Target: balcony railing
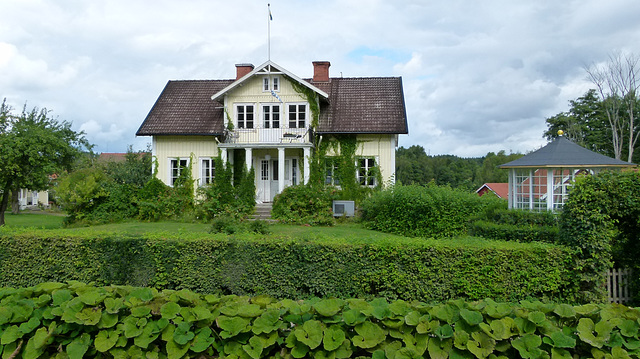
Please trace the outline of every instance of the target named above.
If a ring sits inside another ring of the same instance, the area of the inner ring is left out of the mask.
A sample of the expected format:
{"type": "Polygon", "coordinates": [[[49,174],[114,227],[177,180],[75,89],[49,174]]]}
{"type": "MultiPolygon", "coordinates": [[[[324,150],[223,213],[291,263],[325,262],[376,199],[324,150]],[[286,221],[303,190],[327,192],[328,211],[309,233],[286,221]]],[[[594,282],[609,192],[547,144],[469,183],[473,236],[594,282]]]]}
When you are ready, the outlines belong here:
{"type": "Polygon", "coordinates": [[[224,141],[225,144],[294,144],[311,143],[312,135],[312,130],[309,128],[289,128],[285,129],[277,128],[258,128],[256,129],[243,129],[225,130],[224,141]]]}

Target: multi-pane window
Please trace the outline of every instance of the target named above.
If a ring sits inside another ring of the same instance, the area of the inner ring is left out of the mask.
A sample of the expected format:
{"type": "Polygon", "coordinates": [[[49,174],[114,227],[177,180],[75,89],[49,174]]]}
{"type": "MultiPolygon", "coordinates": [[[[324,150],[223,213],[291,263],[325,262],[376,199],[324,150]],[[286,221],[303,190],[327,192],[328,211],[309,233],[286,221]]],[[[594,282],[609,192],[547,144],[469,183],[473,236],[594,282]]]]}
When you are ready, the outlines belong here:
{"type": "Polygon", "coordinates": [[[376,162],[374,157],[366,157],[357,159],[358,167],[358,180],[361,186],[375,186],[376,182],[375,177],[375,172],[376,162]]]}
{"type": "Polygon", "coordinates": [[[243,128],[250,129],[254,128],[254,105],[237,105],[236,108],[237,120],[238,128],[243,128]]]}
{"type": "Polygon", "coordinates": [[[305,128],[306,124],[306,104],[289,104],[288,108],[289,128],[305,128]]]}
{"type": "Polygon", "coordinates": [[[263,105],[262,109],[263,119],[263,128],[280,128],[280,105],[273,105],[263,105]]]}
{"type": "Polygon", "coordinates": [[[341,185],[340,184],[338,173],[338,159],[329,157],[325,161],[325,174],[326,172],[325,184],[337,186],[341,185]]]}
{"type": "Polygon", "coordinates": [[[263,91],[267,92],[268,91],[272,90],[278,92],[279,92],[279,77],[269,77],[265,76],[263,79],[263,91]]]}
{"type": "Polygon", "coordinates": [[[207,185],[213,183],[215,175],[215,163],[214,159],[210,158],[201,158],[200,165],[200,185],[207,185]]]}
{"type": "Polygon", "coordinates": [[[188,159],[184,158],[171,158],[170,161],[170,176],[169,181],[171,186],[173,186],[180,176],[183,171],[187,168],[188,164],[188,159]]]}

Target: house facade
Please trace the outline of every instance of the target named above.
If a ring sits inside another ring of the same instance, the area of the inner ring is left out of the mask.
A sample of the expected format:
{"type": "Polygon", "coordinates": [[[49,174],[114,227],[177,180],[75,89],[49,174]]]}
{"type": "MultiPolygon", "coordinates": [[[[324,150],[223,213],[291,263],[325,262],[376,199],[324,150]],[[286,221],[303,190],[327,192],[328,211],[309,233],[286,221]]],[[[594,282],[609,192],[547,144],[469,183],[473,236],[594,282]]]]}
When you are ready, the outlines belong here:
{"type": "MultiPolygon", "coordinates": [[[[215,181],[215,158],[219,156],[228,164],[239,162],[255,170],[256,198],[257,202],[269,202],[287,186],[308,183],[310,176],[310,159],[313,152],[322,141],[334,141],[341,136],[349,136],[357,140],[355,170],[358,182],[364,186],[375,186],[378,181],[393,182],[395,175],[395,152],[399,135],[408,133],[404,98],[401,78],[385,77],[359,78],[330,78],[328,61],[313,62],[314,75],[312,79],[303,79],[270,61],[257,67],[250,64],[236,64],[236,78],[227,80],[169,81],[135,135],[152,137],[152,154],[157,165],[157,178],[171,186],[184,170],[191,167],[192,177],[200,187],[215,181]],[[373,172],[380,173],[375,179],[373,172]]],[[[333,178],[334,168],[330,163],[325,170],[327,183],[338,185],[333,178]]],[[[337,154],[333,145],[328,153],[329,158],[337,154]]]]}

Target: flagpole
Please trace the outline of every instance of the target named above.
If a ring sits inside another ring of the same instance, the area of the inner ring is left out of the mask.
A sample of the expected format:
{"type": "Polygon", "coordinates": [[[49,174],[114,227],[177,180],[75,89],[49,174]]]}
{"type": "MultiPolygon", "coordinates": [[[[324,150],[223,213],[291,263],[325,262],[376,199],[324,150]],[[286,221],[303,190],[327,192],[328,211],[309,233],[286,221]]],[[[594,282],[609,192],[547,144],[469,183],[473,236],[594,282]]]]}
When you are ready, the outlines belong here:
{"type": "Polygon", "coordinates": [[[270,3],[268,3],[268,59],[270,62],[270,55],[271,51],[270,44],[270,25],[272,17],[270,7],[270,3]]]}

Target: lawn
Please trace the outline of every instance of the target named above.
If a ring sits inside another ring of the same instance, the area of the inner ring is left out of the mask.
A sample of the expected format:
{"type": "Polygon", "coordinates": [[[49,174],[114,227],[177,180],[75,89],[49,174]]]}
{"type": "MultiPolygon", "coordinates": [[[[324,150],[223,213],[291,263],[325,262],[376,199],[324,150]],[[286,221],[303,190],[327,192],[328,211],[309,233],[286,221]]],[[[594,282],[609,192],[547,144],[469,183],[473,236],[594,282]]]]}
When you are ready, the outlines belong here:
{"type": "MultiPolygon", "coordinates": [[[[362,224],[354,222],[343,222],[330,227],[316,227],[275,223],[268,226],[272,233],[267,237],[276,238],[287,238],[326,243],[370,244],[375,242],[379,245],[398,245],[398,241],[408,246],[412,245],[436,247],[459,247],[518,249],[536,247],[550,247],[542,242],[528,243],[521,243],[513,241],[495,241],[477,237],[464,236],[448,239],[434,239],[412,238],[365,229],[362,224]]],[[[189,223],[173,221],[145,222],[133,220],[125,222],[115,223],[86,227],[64,228],[62,224],[65,216],[45,213],[22,213],[18,215],[14,215],[7,213],[5,217],[7,228],[32,228],[40,230],[55,230],[58,234],[65,233],[91,237],[104,233],[128,236],[137,236],[144,235],[179,238],[216,237],[226,237],[226,234],[208,234],[211,225],[204,223],[189,223]]],[[[236,238],[265,238],[265,236],[245,233],[232,235],[236,238]]]]}

